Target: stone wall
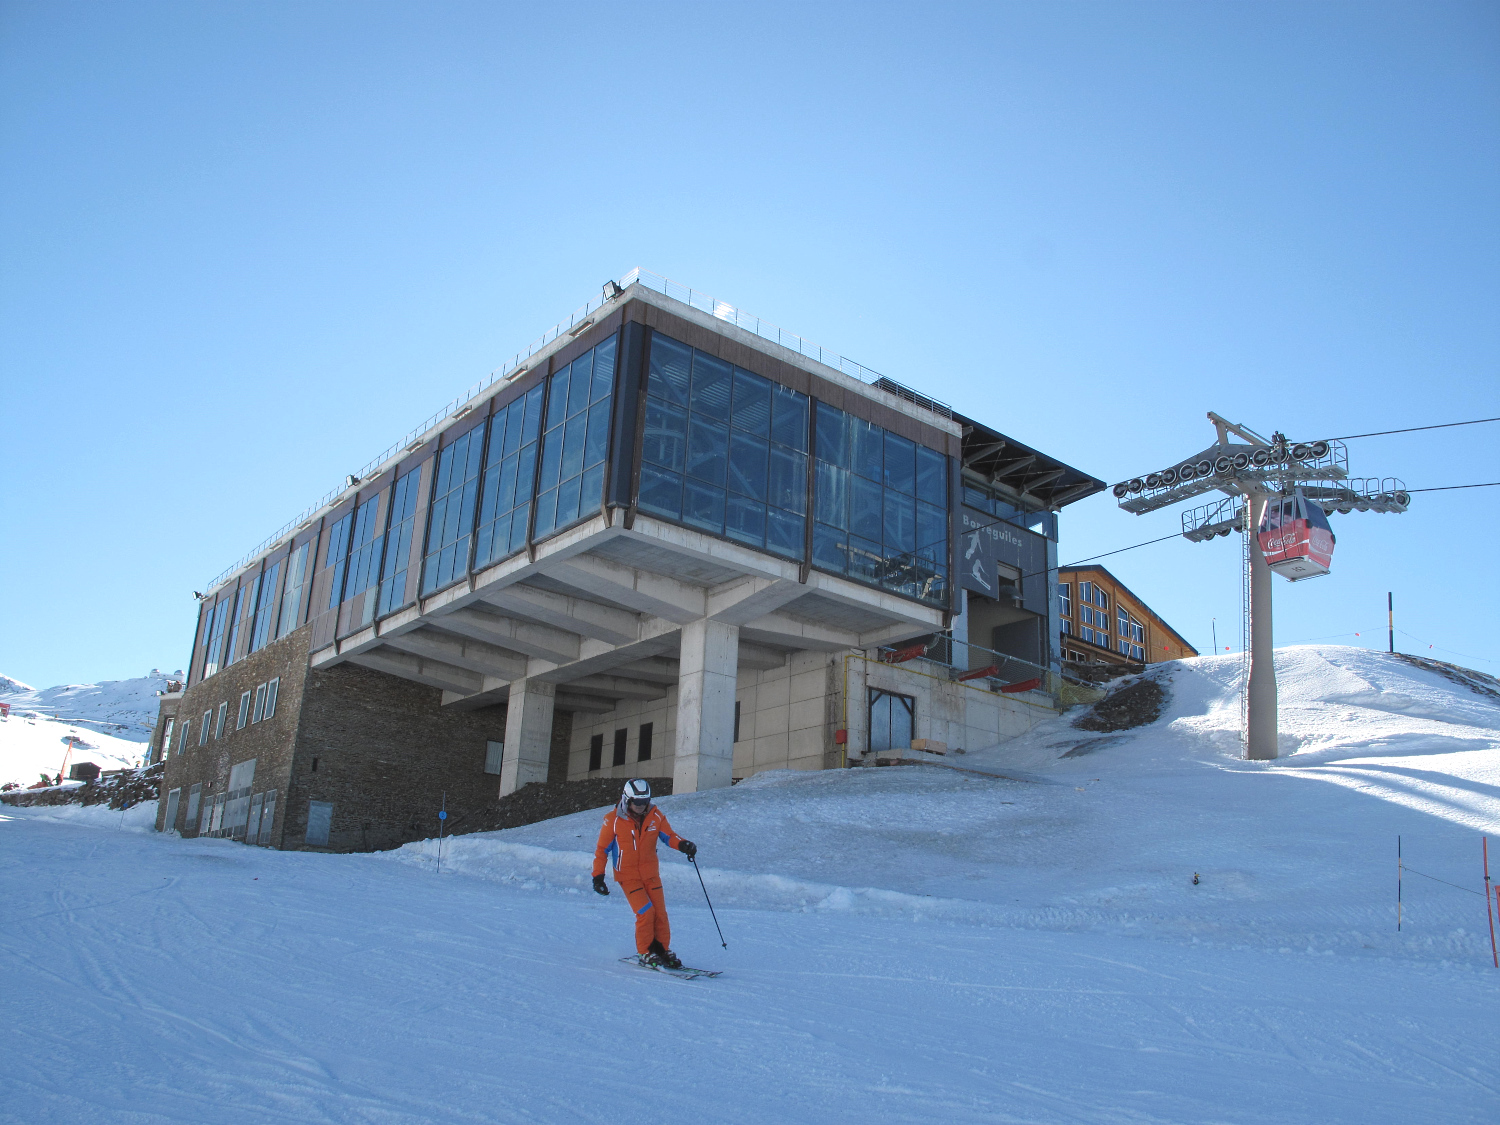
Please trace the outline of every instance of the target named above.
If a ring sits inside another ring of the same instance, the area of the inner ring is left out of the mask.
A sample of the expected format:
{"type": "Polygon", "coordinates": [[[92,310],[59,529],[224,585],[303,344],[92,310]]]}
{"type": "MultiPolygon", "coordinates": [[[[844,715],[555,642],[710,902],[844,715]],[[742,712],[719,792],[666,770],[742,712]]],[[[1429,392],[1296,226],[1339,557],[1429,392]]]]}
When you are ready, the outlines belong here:
{"type": "Polygon", "coordinates": [[[498,800],[499,776],[485,773],[487,742],[505,740],[505,706],[462,711],[441,707],[441,691],[349,663],[309,672],[300,710],[294,765],[278,817],[285,819],[275,843],[286,849],[309,848],[305,843],[310,801],[330,802],[333,806],[328,851],[376,851],[439,834],[439,812],[445,801],[450,820],[478,821],[498,800]]]}
{"type": "MultiPolygon", "coordinates": [[[[308,669],[308,628],[303,626],[186,690],[176,707],[176,732],[165,765],[157,830],[176,830],[189,837],[198,834],[198,822],[186,822],[190,786],[201,783],[203,801],[226,791],[232,766],[256,759],[253,789],[257,793],[277,791],[276,820],[272,827],[272,838],[279,841],[287,786],[291,773],[301,700],[308,669]],[[251,691],[252,720],[255,690],[274,678],[279,680],[275,713],[270,718],[237,727],[240,695],[251,691]],[[176,825],[166,825],[167,793],[175,787],[181,790],[176,825]],[[215,737],[219,704],[228,704],[223,732],[215,737]],[[205,711],[213,713],[207,742],[200,742],[205,711]],[[183,739],[183,722],[188,723],[187,738],[183,739]]],[[[160,744],[165,708],[153,738],[160,744]]]]}

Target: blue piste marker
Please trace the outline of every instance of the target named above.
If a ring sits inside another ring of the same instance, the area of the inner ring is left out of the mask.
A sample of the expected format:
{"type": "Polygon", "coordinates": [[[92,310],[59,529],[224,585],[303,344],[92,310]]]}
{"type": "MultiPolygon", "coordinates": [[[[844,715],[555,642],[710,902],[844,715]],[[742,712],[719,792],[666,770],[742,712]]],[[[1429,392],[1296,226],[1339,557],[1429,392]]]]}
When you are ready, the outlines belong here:
{"type": "Polygon", "coordinates": [[[440,820],[446,820],[448,815],[446,810],[440,810],[438,816],[440,820]]]}

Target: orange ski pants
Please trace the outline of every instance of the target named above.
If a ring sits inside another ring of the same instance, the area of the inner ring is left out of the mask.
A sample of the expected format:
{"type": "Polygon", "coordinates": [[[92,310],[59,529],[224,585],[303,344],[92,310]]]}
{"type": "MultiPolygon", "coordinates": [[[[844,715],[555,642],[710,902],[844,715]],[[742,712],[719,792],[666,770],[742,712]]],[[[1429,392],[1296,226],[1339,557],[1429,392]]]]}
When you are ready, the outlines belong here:
{"type": "Polygon", "coordinates": [[[638,954],[646,954],[653,940],[659,941],[663,949],[670,949],[670,927],[665,905],[662,884],[654,879],[650,884],[638,883],[620,884],[630,906],[635,914],[636,942],[638,954]]]}

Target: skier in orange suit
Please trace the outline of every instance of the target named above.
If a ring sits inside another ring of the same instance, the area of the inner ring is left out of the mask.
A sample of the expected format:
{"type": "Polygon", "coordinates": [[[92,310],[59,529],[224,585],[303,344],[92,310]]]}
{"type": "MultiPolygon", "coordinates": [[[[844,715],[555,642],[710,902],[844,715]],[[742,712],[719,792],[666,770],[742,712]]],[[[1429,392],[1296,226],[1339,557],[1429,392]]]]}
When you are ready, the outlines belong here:
{"type": "Polygon", "coordinates": [[[656,849],[658,840],[664,840],[691,859],[696,853],[696,845],[675,833],[663,813],[651,803],[650,784],[641,778],[628,781],[617,806],[606,814],[597,843],[593,868],[593,889],[602,896],[610,894],[604,879],[606,856],[613,860],[614,875],[636,916],[636,941],[638,954],[642,964],[677,969],[683,965],[670,948],[670,926],[665,906],[656,849]]]}

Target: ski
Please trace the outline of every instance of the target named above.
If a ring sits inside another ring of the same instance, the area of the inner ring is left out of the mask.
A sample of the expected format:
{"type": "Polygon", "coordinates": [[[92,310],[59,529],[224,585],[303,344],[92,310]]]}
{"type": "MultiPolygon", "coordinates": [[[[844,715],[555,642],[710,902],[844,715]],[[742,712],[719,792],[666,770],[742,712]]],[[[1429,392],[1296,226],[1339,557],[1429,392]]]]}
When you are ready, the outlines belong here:
{"type": "Polygon", "coordinates": [[[619,959],[623,963],[629,963],[641,968],[672,976],[684,980],[692,980],[702,978],[713,978],[721,975],[723,971],[717,971],[686,967],[679,969],[674,969],[664,966],[649,965],[641,962],[637,956],[631,955],[619,959]]]}

